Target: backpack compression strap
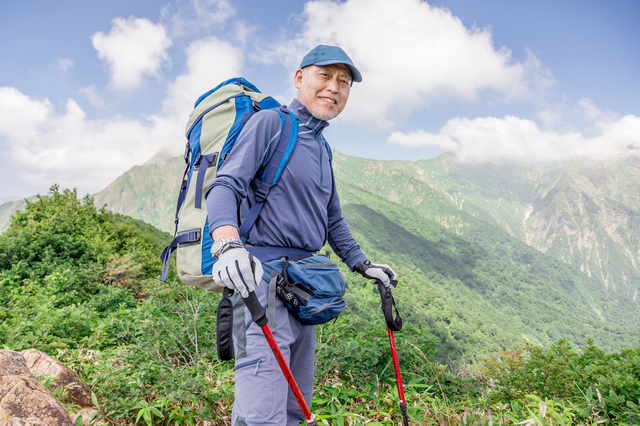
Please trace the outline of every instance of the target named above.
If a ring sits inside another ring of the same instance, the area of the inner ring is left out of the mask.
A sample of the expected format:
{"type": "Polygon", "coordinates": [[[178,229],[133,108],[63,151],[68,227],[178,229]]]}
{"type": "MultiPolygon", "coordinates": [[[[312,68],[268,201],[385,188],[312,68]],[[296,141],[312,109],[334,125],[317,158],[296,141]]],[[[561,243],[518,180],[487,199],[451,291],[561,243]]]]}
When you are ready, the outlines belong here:
{"type": "Polygon", "coordinates": [[[298,123],[294,114],[286,109],[286,106],[282,106],[277,109],[280,115],[282,124],[281,135],[274,153],[261,177],[256,176],[255,181],[258,187],[255,196],[255,201],[246,217],[243,221],[239,229],[239,233],[242,238],[247,238],[251,229],[260,213],[270,189],[277,183],[282,173],[292,154],[297,141],[298,131],[298,123]]]}

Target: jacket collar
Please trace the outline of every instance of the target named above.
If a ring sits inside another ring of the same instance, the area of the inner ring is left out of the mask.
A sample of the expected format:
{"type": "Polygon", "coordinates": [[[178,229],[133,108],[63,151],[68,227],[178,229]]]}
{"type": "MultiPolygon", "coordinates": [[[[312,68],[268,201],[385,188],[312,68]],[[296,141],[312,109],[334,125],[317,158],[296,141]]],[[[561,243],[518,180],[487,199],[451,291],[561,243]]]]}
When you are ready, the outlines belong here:
{"type": "Polygon", "coordinates": [[[293,112],[297,119],[301,128],[304,127],[310,130],[312,130],[318,133],[321,133],[323,129],[329,125],[328,121],[321,120],[313,116],[307,109],[298,99],[294,98],[288,108],[292,112],[293,112]]]}

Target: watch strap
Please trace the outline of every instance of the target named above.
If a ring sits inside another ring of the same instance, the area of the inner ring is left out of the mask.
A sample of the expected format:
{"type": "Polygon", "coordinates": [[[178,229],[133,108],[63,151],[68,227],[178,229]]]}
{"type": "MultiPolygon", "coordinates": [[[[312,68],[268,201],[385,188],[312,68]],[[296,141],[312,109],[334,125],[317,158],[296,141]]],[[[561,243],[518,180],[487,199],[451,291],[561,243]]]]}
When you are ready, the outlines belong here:
{"type": "Polygon", "coordinates": [[[220,255],[226,251],[231,248],[244,247],[241,239],[237,237],[228,237],[226,238],[222,238],[214,242],[214,246],[219,244],[219,248],[214,252],[212,250],[212,257],[217,259],[220,255]]]}

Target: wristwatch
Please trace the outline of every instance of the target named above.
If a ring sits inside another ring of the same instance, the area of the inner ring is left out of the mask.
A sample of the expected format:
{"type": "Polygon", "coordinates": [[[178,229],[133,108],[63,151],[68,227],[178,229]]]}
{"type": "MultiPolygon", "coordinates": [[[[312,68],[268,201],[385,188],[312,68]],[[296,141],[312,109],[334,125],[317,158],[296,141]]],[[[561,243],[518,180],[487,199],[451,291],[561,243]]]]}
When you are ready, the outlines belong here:
{"type": "Polygon", "coordinates": [[[211,251],[212,257],[217,259],[223,251],[225,249],[230,245],[234,247],[242,247],[243,245],[242,240],[237,237],[229,237],[227,238],[222,238],[215,241],[212,246],[211,251]]]}

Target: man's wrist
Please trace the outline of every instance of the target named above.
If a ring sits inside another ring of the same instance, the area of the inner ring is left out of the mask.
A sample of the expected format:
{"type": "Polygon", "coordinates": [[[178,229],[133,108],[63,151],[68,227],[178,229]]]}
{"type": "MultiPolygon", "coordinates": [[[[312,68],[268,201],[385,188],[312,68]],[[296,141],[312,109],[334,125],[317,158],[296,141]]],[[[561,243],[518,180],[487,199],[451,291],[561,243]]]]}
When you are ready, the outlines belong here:
{"type": "Polygon", "coordinates": [[[217,227],[211,232],[211,236],[214,242],[215,241],[223,238],[240,237],[238,231],[237,227],[230,225],[222,225],[217,227]]]}
{"type": "Polygon", "coordinates": [[[366,259],[365,261],[357,263],[353,268],[353,272],[357,272],[361,274],[363,274],[371,265],[371,264],[370,260],[366,259]]]}
{"type": "Polygon", "coordinates": [[[212,246],[211,251],[212,257],[218,259],[220,255],[229,250],[235,248],[239,248],[243,247],[242,240],[238,237],[230,237],[226,238],[221,238],[215,241],[212,246]]]}

